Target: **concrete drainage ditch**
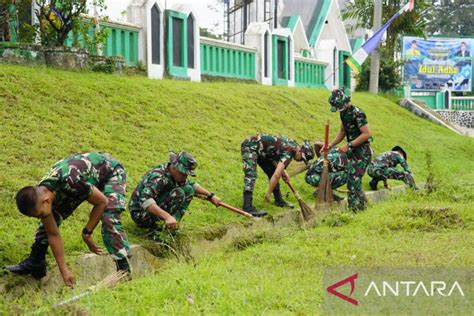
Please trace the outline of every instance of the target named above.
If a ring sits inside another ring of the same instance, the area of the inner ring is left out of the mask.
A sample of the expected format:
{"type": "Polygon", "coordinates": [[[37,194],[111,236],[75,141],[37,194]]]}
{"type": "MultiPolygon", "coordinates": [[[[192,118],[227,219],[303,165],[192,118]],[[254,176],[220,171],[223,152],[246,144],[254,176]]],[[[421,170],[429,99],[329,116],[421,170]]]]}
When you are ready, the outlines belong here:
{"type": "MultiPolygon", "coordinates": [[[[271,232],[274,227],[300,226],[305,227],[313,227],[319,224],[328,213],[340,211],[346,207],[345,200],[335,205],[329,210],[315,212],[315,218],[304,224],[299,211],[286,211],[260,219],[256,218],[244,224],[231,224],[220,227],[215,233],[194,242],[189,246],[187,259],[196,260],[219,249],[226,249],[240,250],[264,240],[266,236],[271,237],[271,232]]],[[[46,294],[60,291],[64,286],[59,271],[52,261],[50,265],[47,276],[38,281],[28,276],[22,277],[10,275],[3,276],[0,280],[0,293],[6,300],[14,299],[29,293],[42,293],[46,294]]],[[[115,265],[112,259],[107,255],[86,254],[78,258],[72,267],[77,279],[77,289],[86,288],[97,283],[115,271],[115,265]]],[[[133,245],[130,262],[132,269],[132,278],[142,277],[159,269],[166,259],[157,257],[144,247],[139,245],[133,245]]],[[[366,192],[367,199],[373,203],[387,199],[391,195],[400,193],[405,191],[405,186],[399,186],[386,190],[372,191],[366,192]]]]}

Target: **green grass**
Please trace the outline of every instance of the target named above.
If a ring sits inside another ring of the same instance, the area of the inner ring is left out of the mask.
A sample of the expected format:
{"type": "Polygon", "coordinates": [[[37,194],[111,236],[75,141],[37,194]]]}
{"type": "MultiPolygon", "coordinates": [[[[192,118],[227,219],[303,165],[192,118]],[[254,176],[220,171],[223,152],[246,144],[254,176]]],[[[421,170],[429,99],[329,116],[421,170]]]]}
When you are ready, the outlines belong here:
{"type": "MultiPolygon", "coordinates": [[[[0,65],[0,112],[2,118],[0,132],[0,265],[16,263],[28,253],[37,221],[24,217],[16,211],[13,198],[18,188],[36,183],[54,162],[71,153],[89,151],[107,151],[124,163],[128,173],[128,196],[142,175],[154,165],[167,161],[169,150],[189,150],[199,162],[196,180],[232,205],[240,206],[243,182],[239,143],[248,136],[260,132],[285,134],[297,140],[323,138],[324,121],[330,119],[332,137],[340,126],[338,115],[330,113],[325,90],[280,88],[236,83],[194,83],[168,80],[156,81],[143,78],[59,71],[43,68],[0,65]]],[[[320,314],[323,297],[322,274],[327,265],[394,266],[472,266],[473,217],[472,213],[474,168],[473,154],[474,140],[458,135],[415,116],[387,99],[364,93],[355,93],[352,101],[366,112],[374,139],[372,146],[376,154],[400,144],[408,152],[408,160],[418,182],[424,182],[428,174],[425,155],[431,152],[438,191],[430,195],[408,194],[369,207],[367,211],[354,217],[344,213],[332,214],[320,225],[303,229],[296,226],[276,227],[262,235],[256,232],[233,247],[223,247],[193,263],[169,261],[165,267],[155,274],[85,298],[65,312],[89,311],[93,314],[205,313],[210,314],[320,314]],[[448,207],[447,214],[441,216],[429,209],[448,207]],[[196,303],[189,305],[185,294],[191,295],[196,303]]],[[[193,201],[182,223],[183,232],[195,240],[232,222],[245,222],[224,209],[216,209],[204,201],[193,201]]],[[[83,205],[61,227],[69,262],[87,249],[78,236],[88,215],[88,206],[83,205]]],[[[65,296],[63,292],[20,296],[12,303],[0,297],[0,313],[31,311],[65,296]]],[[[268,181],[259,169],[255,197],[257,207],[263,207],[263,196],[268,181]]],[[[124,223],[132,242],[141,243],[143,234],[124,213],[124,223]]],[[[293,180],[305,200],[310,201],[312,190],[300,175],[293,180]]],[[[269,207],[271,215],[280,211],[269,207]]],[[[364,185],[368,190],[368,180],[365,176],[364,185]]]]}

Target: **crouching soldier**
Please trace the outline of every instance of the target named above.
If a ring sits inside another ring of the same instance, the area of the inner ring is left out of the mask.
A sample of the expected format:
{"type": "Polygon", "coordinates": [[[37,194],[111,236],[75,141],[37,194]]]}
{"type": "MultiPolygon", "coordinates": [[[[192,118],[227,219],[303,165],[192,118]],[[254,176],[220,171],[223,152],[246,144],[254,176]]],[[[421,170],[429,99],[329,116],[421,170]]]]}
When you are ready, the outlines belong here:
{"type": "Polygon", "coordinates": [[[41,219],[41,223],[36,231],[35,240],[32,246],[30,255],[27,259],[16,265],[6,267],[7,270],[20,275],[31,275],[36,278],[43,278],[46,274],[46,265],[45,256],[50,245],[65,284],[71,286],[75,283],[74,276],[66,266],[64,256],[64,246],[58,228],[62,221],[71,215],[76,208],[85,200],[93,205],[88,221],[82,231],[82,238],[92,253],[101,254],[102,250],[95,244],[92,235],[99,221],[102,220],[102,238],[107,250],[115,261],[117,266],[117,270],[131,272],[126,258],[130,256],[129,242],[121,224],[120,216],[125,207],[126,173],[120,162],[103,153],[85,153],[70,156],[57,162],[37,186],[27,186],[17,192],[16,201],[19,211],[24,215],[41,219]]]}
{"type": "Polygon", "coordinates": [[[178,154],[174,153],[170,153],[169,162],[155,167],[146,173],[142,178],[140,182],[134,190],[129,205],[129,209],[133,220],[140,228],[149,228],[149,237],[153,238],[158,227],[157,221],[163,220],[167,228],[172,229],[178,229],[178,223],[184,215],[195,194],[207,196],[207,199],[215,205],[219,206],[220,200],[216,195],[203,188],[198,184],[192,181],[188,180],[188,176],[195,176],[194,170],[197,166],[197,161],[188,153],[183,151],[178,154]]]}
{"type": "MultiPolygon", "coordinates": [[[[347,182],[347,170],[348,160],[346,154],[338,151],[333,147],[328,152],[329,172],[329,176],[332,190],[334,190],[346,184],[347,182]]],[[[316,154],[318,157],[318,159],[312,163],[306,173],[305,181],[312,186],[317,188],[320,181],[323,168],[324,157],[320,153],[320,152],[324,145],[322,142],[315,142],[314,146],[316,154]]],[[[333,191],[334,201],[340,201],[344,199],[336,195],[333,191]]],[[[317,196],[317,190],[314,195],[317,196]]]]}
{"type": "Polygon", "coordinates": [[[387,179],[392,179],[401,180],[411,188],[415,190],[417,189],[411,170],[408,165],[406,160],[408,156],[401,146],[394,146],[391,151],[388,151],[381,154],[368,165],[368,174],[372,179],[369,184],[372,190],[377,190],[378,181],[383,181],[386,188],[388,188],[387,179]],[[396,165],[402,165],[403,170],[396,169],[396,165]]]}
{"type": "Polygon", "coordinates": [[[304,161],[306,165],[315,155],[313,146],[307,141],[303,141],[303,145],[298,145],[295,141],[285,136],[278,136],[266,134],[259,134],[246,139],[241,144],[241,152],[243,163],[244,178],[243,199],[243,210],[257,217],[266,216],[266,212],[256,210],[253,205],[253,192],[257,175],[257,164],[261,167],[266,174],[270,182],[264,199],[269,202],[272,192],[275,200],[274,203],[278,207],[291,208],[295,207],[283,199],[280,189],[279,180],[282,176],[285,176],[284,171],[293,159],[297,161],[304,161]]]}

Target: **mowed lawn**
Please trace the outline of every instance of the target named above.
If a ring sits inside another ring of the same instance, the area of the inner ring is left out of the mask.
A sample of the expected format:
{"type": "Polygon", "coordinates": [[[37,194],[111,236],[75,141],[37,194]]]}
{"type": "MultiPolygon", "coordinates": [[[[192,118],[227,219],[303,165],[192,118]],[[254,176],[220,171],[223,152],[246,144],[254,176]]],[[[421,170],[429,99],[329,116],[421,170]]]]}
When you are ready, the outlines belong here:
{"type": "MultiPolygon", "coordinates": [[[[164,268],[147,277],[138,278],[111,290],[102,291],[83,299],[65,311],[101,314],[321,314],[323,297],[322,275],[326,266],[352,265],[400,267],[405,266],[472,266],[474,262],[473,250],[474,141],[417,117],[387,99],[365,93],[355,93],[352,101],[366,112],[373,137],[372,147],[377,154],[400,144],[406,151],[417,182],[425,182],[429,172],[433,173],[437,190],[433,193],[407,193],[382,203],[372,205],[364,212],[355,216],[345,213],[335,213],[318,225],[302,228],[296,225],[278,226],[246,237],[259,242],[250,242],[244,247],[222,247],[192,263],[178,262],[169,259],[164,268]],[[434,210],[448,207],[448,215],[442,217],[434,210]],[[426,155],[431,156],[432,166],[428,171],[426,155]]],[[[76,152],[101,151],[109,152],[123,163],[128,172],[128,197],[142,175],[153,166],[167,161],[169,150],[191,152],[199,162],[196,180],[230,204],[241,206],[243,179],[240,154],[240,142],[254,133],[271,133],[288,135],[298,141],[322,139],[325,121],[330,120],[332,138],[339,128],[339,116],[329,111],[328,90],[278,88],[239,83],[200,83],[74,72],[1,64],[0,72],[0,265],[17,263],[28,254],[37,221],[23,216],[16,209],[13,196],[20,187],[37,183],[52,164],[63,157],[76,152]]],[[[213,230],[233,222],[246,222],[231,213],[202,201],[192,201],[189,214],[182,221],[183,233],[196,240],[213,230]]],[[[47,313],[49,304],[72,294],[68,290],[56,293],[28,293],[12,301],[0,297],[0,313],[23,313],[42,308],[47,313]]],[[[88,215],[89,206],[83,205],[60,227],[69,262],[87,251],[79,236],[88,215]]],[[[255,197],[255,206],[262,208],[267,179],[259,169],[255,197]]],[[[133,225],[128,213],[123,213],[124,223],[132,243],[142,242],[142,232],[133,225]]],[[[292,179],[305,200],[312,201],[313,188],[304,183],[303,174],[292,179]]],[[[268,205],[269,212],[274,215],[282,210],[268,205]]],[[[48,255],[50,267],[55,260],[48,255]]],[[[96,234],[95,239],[101,245],[100,236],[96,234]]],[[[367,175],[363,186],[368,189],[367,175]]]]}

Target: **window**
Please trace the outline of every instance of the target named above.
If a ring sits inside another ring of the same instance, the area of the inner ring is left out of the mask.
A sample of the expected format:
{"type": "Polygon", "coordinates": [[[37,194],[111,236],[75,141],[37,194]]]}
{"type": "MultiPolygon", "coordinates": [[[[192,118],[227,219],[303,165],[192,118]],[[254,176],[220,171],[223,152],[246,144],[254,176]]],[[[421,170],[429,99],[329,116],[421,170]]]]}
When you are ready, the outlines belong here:
{"type": "Polygon", "coordinates": [[[193,14],[190,14],[187,20],[187,52],[188,64],[188,68],[194,68],[194,19],[192,15],[193,14]]]}
{"type": "Polygon", "coordinates": [[[183,65],[182,54],[182,44],[183,20],[175,17],[173,17],[172,20],[173,52],[173,65],[177,67],[182,67],[183,65]]]}
{"type": "Polygon", "coordinates": [[[152,64],[160,64],[160,12],[156,4],[152,7],[151,12],[151,54],[152,64]]]}

